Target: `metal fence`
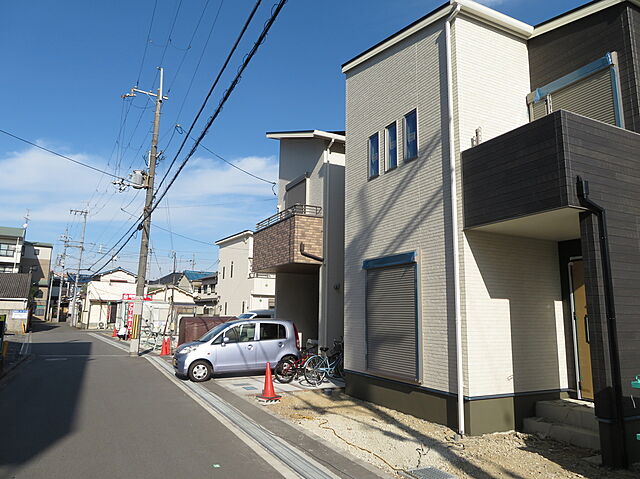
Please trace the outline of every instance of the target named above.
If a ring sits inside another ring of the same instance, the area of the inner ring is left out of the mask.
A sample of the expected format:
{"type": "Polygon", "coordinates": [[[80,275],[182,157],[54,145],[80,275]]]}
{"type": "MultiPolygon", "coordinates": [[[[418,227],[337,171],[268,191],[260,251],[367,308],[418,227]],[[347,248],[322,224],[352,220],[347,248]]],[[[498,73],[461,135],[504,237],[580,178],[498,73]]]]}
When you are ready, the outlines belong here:
{"type": "Polygon", "coordinates": [[[280,212],[256,224],[256,232],[266,228],[274,224],[294,216],[297,215],[320,217],[322,216],[322,207],[309,205],[297,204],[280,212]]]}

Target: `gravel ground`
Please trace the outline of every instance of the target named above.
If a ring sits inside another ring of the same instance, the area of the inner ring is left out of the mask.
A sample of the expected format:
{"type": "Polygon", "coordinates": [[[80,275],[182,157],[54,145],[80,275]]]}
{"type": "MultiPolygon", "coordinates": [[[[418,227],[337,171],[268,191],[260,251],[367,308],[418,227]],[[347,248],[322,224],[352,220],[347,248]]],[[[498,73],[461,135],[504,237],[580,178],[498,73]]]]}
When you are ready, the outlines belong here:
{"type": "Polygon", "coordinates": [[[640,471],[613,471],[590,463],[584,459],[593,456],[594,452],[517,432],[489,434],[482,436],[467,437],[461,442],[453,441],[454,432],[449,428],[370,403],[352,398],[335,389],[331,395],[320,391],[311,391],[284,396],[279,404],[268,406],[274,413],[312,432],[338,447],[386,471],[399,475],[399,471],[428,467],[434,467],[462,478],[482,479],[487,478],[535,479],[546,478],[637,479],[640,471]]]}

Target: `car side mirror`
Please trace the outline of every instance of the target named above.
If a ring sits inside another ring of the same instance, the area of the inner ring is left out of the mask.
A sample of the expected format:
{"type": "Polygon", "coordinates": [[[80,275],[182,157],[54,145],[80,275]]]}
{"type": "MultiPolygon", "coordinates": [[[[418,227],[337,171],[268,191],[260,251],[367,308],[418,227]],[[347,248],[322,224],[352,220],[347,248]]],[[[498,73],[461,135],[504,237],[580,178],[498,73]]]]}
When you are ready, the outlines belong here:
{"type": "Polygon", "coordinates": [[[226,344],[230,342],[230,338],[225,336],[223,338],[223,344],[226,344]]]}

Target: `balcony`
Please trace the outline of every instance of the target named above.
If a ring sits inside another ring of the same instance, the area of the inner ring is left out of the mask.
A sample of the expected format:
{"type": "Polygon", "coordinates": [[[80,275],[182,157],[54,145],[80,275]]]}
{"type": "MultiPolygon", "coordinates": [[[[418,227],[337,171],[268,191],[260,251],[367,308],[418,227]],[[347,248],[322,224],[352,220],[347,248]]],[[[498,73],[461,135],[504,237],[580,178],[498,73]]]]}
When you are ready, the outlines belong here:
{"type": "Polygon", "coordinates": [[[462,170],[465,228],[503,234],[559,241],[580,238],[579,214],[583,209],[577,196],[576,181],[578,175],[591,182],[593,199],[600,202],[607,195],[602,192],[616,184],[619,188],[631,182],[630,171],[635,153],[640,146],[640,136],[636,133],[561,110],[462,152],[462,170]],[[595,186],[600,182],[604,183],[603,190],[595,186]]]}
{"type": "Polygon", "coordinates": [[[253,273],[300,272],[313,272],[322,264],[323,248],[323,226],[322,207],[297,204],[270,217],[258,223],[254,235],[253,273]]]}

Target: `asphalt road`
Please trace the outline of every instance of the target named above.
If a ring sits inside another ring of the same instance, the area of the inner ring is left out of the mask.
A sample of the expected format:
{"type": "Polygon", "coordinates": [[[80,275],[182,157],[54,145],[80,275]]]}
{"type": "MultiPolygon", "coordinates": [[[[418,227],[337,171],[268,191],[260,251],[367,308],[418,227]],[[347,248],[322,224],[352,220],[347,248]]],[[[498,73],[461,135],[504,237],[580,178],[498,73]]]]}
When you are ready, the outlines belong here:
{"type": "Polygon", "coordinates": [[[134,358],[82,331],[78,331],[65,326],[44,323],[34,326],[32,359],[21,365],[11,377],[0,385],[0,478],[48,479],[157,478],[281,478],[280,474],[259,455],[193,400],[164,377],[146,359],[134,358]]]}

